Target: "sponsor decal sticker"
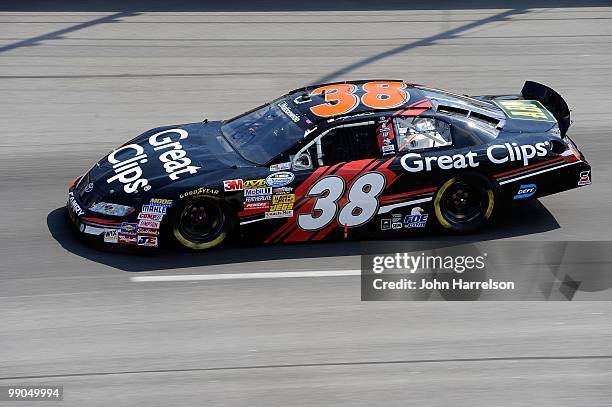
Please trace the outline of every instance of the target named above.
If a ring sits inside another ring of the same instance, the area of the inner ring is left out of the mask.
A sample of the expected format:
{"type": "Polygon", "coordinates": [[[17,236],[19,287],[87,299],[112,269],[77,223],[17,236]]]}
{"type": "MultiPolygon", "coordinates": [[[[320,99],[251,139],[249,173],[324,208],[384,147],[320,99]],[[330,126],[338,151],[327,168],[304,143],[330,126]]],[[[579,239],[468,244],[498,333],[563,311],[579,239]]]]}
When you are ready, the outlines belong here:
{"type": "Polygon", "coordinates": [[[121,225],[120,233],[126,235],[136,235],[137,225],[137,223],[133,223],[123,222],[121,225]]]}
{"type": "Polygon", "coordinates": [[[400,229],[403,227],[402,218],[401,220],[402,215],[400,214],[392,214],[391,223],[392,230],[393,229],[400,229]]]}
{"type": "Polygon", "coordinates": [[[271,195],[262,195],[260,196],[248,196],[245,198],[245,202],[247,203],[252,202],[258,202],[271,201],[271,195]]]}
{"type": "Polygon", "coordinates": [[[99,235],[103,233],[104,233],[105,229],[92,226],[86,224],[82,231],[84,233],[94,235],[99,235]]]}
{"type": "Polygon", "coordinates": [[[382,150],[383,154],[393,154],[395,151],[395,147],[392,145],[383,145],[382,150]]]}
{"type": "Polygon", "coordinates": [[[292,203],[282,203],[278,204],[274,204],[270,206],[270,211],[285,211],[292,210],[294,204],[292,203]]]}
{"type": "Polygon", "coordinates": [[[220,192],[218,189],[212,188],[201,187],[194,190],[189,191],[181,193],[179,196],[180,200],[188,197],[203,196],[218,196],[220,192]]]}
{"type": "Polygon", "coordinates": [[[265,182],[267,186],[274,187],[283,187],[291,183],[295,178],[294,174],[290,172],[278,172],[271,174],[266,178],[265,182]]]}
{"type": "Polygon", "coordinates": [[[120,244],[135,245],[137,242],[137,236],[135,235],[127,235],[119,232],[118,237],[118,243],[120,244]]]}
{"type": "Polygon", "coordinates": [[[104,242],[107,243],[117,244],[118,242],[118,237],[119,231],[116,229],[106,229],[104,233],[104,242]]]}
{"type": "Polygon", "coordinates": [[[94,187],[94,185],[91,181],[84,189],[84,192],[88,193],[92,191],[94,187]]]}
{"type": "Polygon", "coordinates": [[[384,156],[385,155],[395,154],[395,147],[393,143],[394,136],[390,128],[388,127],[386,122],[383,122],[380,127],[380,131],[379,142],[381,145],[381,150],[384,156]]]}
{"type": "Polygon", "coordinates": [[[77,216],[80,216],[84,214],[84,212],[77,202],[72,191],[69,194],[69,198],[70,206],[77,216]]]}
{"type": "Polygon", "coordinates": [[[150,228],[142,227],[138,227],[137,230],[137,234],[140,235],[145,235],[154,236],[158,235],[159,231],[157,228],[150,228]]]}
{"type": "Polygon", "coordinates": [[[272,202],[273,204],[286,203],[291,203],[295,202],[295,194],[284,194],[282,195],[274,195],[272,198],[272,202]]]}
{"type": "Polygon", "coordinates": [[[526,199],[532,196],[536,193],[537,189],[537,185],[535,184],[521,184],[517,193],[513,198],[515,200],[526,199]]]}
{"type": "Polygon", "coordinates": [[[592,171],[588,170],[590,171],[584,171],[580,173],[580,177],[578,182],[578,186],[582,186],[589,185],[591,184],[590,173],[592,171]]]}
{"type": "Polygon", "coordinates": [[[159,205],[143,205],[141,212],[142,213],[152,213],[165,214],[167,209],[165,206],[159,205]]]}
{"type": "Polygon", "coordinates": [[[285,163],[272,164],[270,167],[270,171],[279,171],[290,170],[291,168],[291,162],[283,162],[285,163]]]}
{"type": "Polygon", "coordinates": [[[140,246],[151,246],[156,247],[158,244],[158,238],[155,236],[138,236],[137,240],[137,244],[140,246]]]}
{"type": "Polygon", "coordinates": [[[265,179],[258,179],[254,180],[248,180],[244,181],[244,189],[251,189],[265,187],[266,185],[265,179]]]}
{"type": "Polygon", "coordinates": [[[292,210],[295,200],[295,194],[286,194],[282,195],[276,195],[272,196],[272,204],[270,207],[270,211],[274,212],[277,211],[285,211],[292,210]]]}
{"type": "Polygon", "coordinates": [[[381,219],[381,230],[390,230],[391,228],[391,219],[381,219]]]}
{"type": "Polygon", "coordinates": [[[300,121],[300,117],[290,109],[286,101],[282,101],[277,105],[292,121],[296,123],[300,121]]]}
{"type": "Polygon", "coordinates": [[[513,119],[524,120],[530,120],[552,122],[556,122],[556,120],[552,114],[538,101],[532,100],[495,100],[494,102],[505,112],[507,116],[513,119]]]}
{"type": "Polygon", "coordinates": [[[223,180],[224,190],[226,192],[239,191],[243,189],[243,180],[241,179],[234,179],[232,180],[223,180]]]}
{"type": "Polygon", "coordinates": [[[244,210],[267,209],[266,210],[270,207],[270,202],[265,201],[267,202],[249,202],[244,204],[244,210]]]}
{"type": "Polygon", "coordinates": [[[144,213],[140,212],[137,218],[140,220],[145,220],[161,221],[163,217],[164,213],[144,213]]]}
{"type": "Polygon", "coordinates": [[[283,218],[292,217],[293,215],[293,211],[291,210],[279,210],[281,211],[266,212],[265,214],[265,218],[268,219],[279,218],[283,218]]]}
{"type": "Polygon", "coordinates": [[[273,188],[273,193],[276,194],[285,194],[294,192],[292,187],[280,187],[278,188],[273,188]]]}
{"type": "Polygon", "coordinates": [[[268,196],[272,194],[272,188],[270,187],[262,187],[264,188],[245,189],[244,192],[244,196],[247,197],[260,196],[264,195],[268,195],[268,196]]]}
{"type": "Polygon", "coordinates": [[[153,205],[162,206],[168,208],[172,206],[173,202],[174,201],[170,199],[156,198],[151,198],[149,204],[149,205],[153,205]]]}
{"type": "Polygon", "coordinates": [[[160,221],[141,219],[143,220],[139,220],[138,225],[138,227],[151,228],[159,229],[161,223],[160,221]]]}
{"type": "Polygon", "coordinates": [[[424,210],[420,207],[416,207],[411,210],[411,214],[406,216],[404,219],[403,226],[406,228],[425,228],[428,218],[428,214],[424,213],[424,210]]]}

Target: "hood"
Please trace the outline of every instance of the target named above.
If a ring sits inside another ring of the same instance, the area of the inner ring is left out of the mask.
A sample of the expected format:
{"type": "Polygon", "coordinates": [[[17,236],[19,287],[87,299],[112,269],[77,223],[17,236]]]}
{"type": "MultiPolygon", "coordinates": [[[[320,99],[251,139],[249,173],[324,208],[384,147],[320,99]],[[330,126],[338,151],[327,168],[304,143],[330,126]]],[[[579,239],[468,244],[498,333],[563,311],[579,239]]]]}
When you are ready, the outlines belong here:
{"type": "Polygon", "coordinates": [[[241,167],[254,165],[242,159],[227,143],[220,133],[221,122],[200,122],[195,123],[155,128],[140,135],[117,148],[99,161],[79,183],[78,190],[88,188],[86,205],[102,198],[109,198],[115,203],[132,202],[136,199],[151,196],[172,189],[180,189],[195,185],[203,186],[227,178],[227,171],[241,167]]]}

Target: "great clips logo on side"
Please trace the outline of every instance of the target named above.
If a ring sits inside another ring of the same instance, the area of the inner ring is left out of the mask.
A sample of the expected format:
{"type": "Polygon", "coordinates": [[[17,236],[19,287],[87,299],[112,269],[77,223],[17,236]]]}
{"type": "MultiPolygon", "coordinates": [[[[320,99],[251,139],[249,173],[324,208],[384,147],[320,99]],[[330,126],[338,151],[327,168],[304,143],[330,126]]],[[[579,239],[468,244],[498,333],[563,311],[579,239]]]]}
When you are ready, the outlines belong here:
{"type": "MultiPolygon", "coordinates": [[[[169,178],[174,181],[187,174],[195,174],[200,167],[191,165],[191,160],[179,141],[188,138],[188,132],[182,129],[171,129],[154,134],[148,138],[148,142],[155,152],[160,151],[158,158],[169,178]]],[[[128,144],[112,152],[108,157],[108,162],[112,164],[115,175],[108,179],[107,183],[118,181],[123,184],[125,193],[139,192],[139,187],[146,191],[150,190],[149,180],[143,176],[143,171],[140,165],[148,162],[148,157],[143,146],[136,144],[128,144]]]]}

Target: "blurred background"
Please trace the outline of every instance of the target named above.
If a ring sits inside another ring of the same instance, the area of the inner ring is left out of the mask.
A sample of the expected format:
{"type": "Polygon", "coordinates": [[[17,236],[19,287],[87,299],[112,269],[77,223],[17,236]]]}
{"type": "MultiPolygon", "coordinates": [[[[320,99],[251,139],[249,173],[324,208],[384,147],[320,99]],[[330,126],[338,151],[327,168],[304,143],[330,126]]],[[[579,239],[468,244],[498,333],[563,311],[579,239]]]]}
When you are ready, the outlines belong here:
{"type": "Polygon", "coordinates": [[[565,96],[575,121],[569,132],[593,165],[593,185],[543,199],[511,213],[501,228],[486,231],[478,238],[537,240],[611,240],[611,183],[612,5],[610,1],[526,1],[406,2],[312,1],[296,4],[278,1],[123,1],[0,2],[0,192],[0,384],[63,384],[65,405],[266,405],[468,405],[609,406],[612,399],[612,302],[533,303],[361,303],[358,276],[259,280],[142,283],[131,280],[134,275],[159,275],[273,271],[359,269],[359,243],[346,242],[264,248],[242,247],[201,254],[167,253],[154,258],[106,254],[86,248],[70,235],[62,217],[67,184],[115,146],[150,128],[168,124],[228,118],[306,84],[349,79],[401,79],[468,94],[518,93],[526,79],[543,82],[565,96]]]}

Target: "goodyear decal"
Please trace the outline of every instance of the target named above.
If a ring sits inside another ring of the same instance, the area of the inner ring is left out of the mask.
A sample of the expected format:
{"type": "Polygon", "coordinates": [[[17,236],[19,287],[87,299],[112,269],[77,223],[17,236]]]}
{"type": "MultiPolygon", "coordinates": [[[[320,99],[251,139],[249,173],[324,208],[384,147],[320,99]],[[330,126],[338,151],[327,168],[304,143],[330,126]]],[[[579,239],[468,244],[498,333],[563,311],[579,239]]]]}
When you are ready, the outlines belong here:
{"type": "Polygon", "coordinates": [[[495,102],[506,114],[506,115],[512,119],[541,121],[550,122],[556,122],[556,120],[552,114],[538,101],[532,100],[496,100],[495,102]]]}

